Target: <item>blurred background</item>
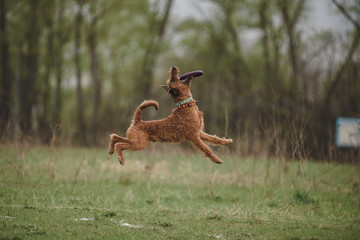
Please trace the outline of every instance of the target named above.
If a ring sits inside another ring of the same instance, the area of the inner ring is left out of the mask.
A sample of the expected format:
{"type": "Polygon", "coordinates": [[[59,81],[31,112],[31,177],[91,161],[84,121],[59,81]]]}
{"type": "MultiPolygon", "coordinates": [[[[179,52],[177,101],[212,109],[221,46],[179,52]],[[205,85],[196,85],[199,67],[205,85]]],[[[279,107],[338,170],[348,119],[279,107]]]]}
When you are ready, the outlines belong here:
{"type": "Polygon", "coordinates": [[[274,156],[283,159],[303,159],[354,160],[359,154],[359,148],[339,149],[335,147],[336,117],[360,117],[360,2],[356,0],[211,0],[131,0],[0,0],[0,135],[2,144],[28,140],[39,144],[89,146],[107,146],[109,133],[114,132],[124,135],[130,123],[135,109],[145,98],[159,101],[160,111],[145,110],[143,119],[157,119],[166,117],[175,106],[167,93],[158,87],[169,78],[168,69],[176,64],[182,73],[200,69],[206,74],[193,80],[192,93],[204,115],[206,132],[233,138],[234,142],[230,147],[232,153],[241,155],[274,156]]]}

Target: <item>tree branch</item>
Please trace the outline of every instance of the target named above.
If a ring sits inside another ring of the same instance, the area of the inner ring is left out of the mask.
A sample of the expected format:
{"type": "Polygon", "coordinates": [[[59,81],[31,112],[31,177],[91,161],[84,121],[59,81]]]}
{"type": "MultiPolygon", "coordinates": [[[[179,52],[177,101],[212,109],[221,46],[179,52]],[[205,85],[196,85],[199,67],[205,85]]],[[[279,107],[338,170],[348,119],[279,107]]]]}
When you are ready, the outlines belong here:
{"type": "Polygon", "coordinates": [[[352,58],[358,47],[360,42],[360,26],[350,15],[344,7],[334,0],[332,0],[332,1],[345,17],[353,24],[357,31],[356,32],[350,48],[345,59],[344,63],[343,63],[338,71],[335,76],[324,99],[323,107],[322,108],[324,112],[328,107],[331,99],[335,90],[339,84],[342,78],[342,76],[346,69],[349,65],[352,60],[352,58]]]}
{"type": "Polygon", "coordinates": [[[360,25],[357,21],[352,18],[350,14],[346,11],[346,9],[335,0],[332,0],[332,1],[334,4],[345,17],[352,23],[358,32],[360,32],[360,25]]]}

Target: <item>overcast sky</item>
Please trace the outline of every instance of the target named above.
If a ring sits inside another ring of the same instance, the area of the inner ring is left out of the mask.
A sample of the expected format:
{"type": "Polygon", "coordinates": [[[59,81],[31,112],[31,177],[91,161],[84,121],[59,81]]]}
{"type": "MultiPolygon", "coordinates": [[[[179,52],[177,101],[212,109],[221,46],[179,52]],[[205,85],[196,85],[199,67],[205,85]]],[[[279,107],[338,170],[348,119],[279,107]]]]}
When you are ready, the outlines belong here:
{"type": "MultiPolygon", "coordinates": [[[[309,0],[310,9],[309,14],[308,20],[306,22],[307,27],[309,27],[309,30],[330,30],[340,34],[345,32],[350,26],[342,16],[338,13],[330,0],[309,0]]],[[[205,18],[211,17],[212,7],[213,9],[213,4],[208,1],[204,0],[175,0],[175,4],[173,10],[173,14],[178,17],[183,19],[189,17],[200,18],[204,17],[205,18]]]]}

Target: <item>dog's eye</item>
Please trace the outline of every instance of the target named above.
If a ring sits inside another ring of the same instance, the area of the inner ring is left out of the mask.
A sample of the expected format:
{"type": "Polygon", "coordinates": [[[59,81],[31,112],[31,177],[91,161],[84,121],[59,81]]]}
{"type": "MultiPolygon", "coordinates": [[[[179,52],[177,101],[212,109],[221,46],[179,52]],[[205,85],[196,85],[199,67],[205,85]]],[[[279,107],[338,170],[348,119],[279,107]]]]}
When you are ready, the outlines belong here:
{"type": "Polygon", "coordinates": [[[171,88],[169,91],[170,94],[174,96],[178,96],[179,94],[179,90],[175,88],[171,88]]]}

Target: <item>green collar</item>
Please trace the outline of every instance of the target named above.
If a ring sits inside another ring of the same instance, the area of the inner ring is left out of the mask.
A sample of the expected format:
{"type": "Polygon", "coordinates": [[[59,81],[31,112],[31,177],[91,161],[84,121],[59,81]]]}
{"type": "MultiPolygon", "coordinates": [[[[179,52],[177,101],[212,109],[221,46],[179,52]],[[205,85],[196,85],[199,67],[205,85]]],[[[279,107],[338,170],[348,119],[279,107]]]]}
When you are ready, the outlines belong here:
{"type": "Polygon", "coordinates": [[[182,101],[176,103],[179,108],[180,106],[185,104],[193,100],[193,98],[191,97],[188,98],[182,101]]]}

